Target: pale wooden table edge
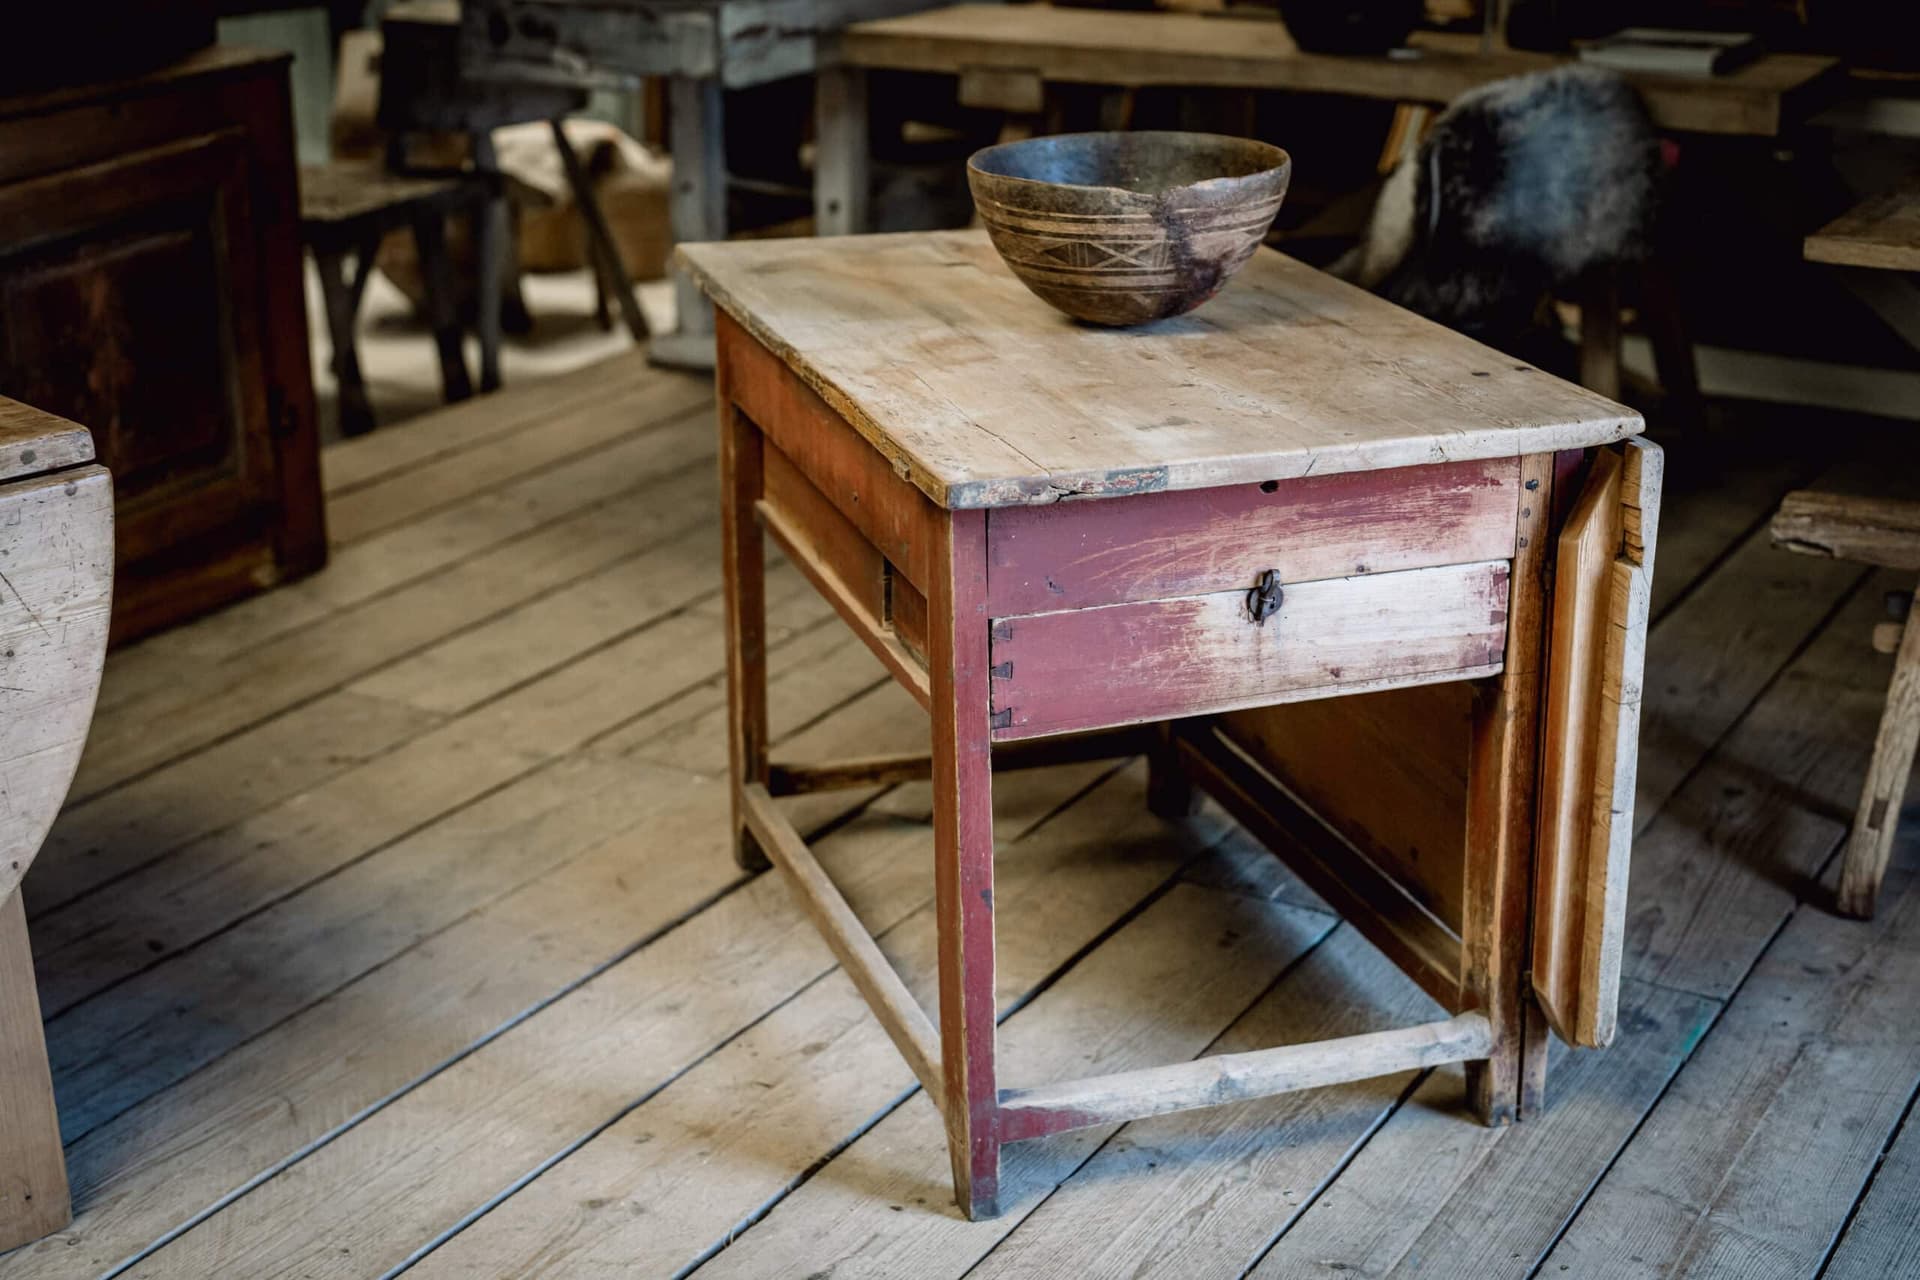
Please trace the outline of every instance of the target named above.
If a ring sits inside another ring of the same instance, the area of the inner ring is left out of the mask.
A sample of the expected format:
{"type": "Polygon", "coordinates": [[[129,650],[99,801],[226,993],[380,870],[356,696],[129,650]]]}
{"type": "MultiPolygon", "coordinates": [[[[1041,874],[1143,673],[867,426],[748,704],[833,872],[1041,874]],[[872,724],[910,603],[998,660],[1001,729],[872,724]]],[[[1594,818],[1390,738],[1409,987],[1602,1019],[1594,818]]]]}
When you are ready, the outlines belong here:
{"type": "Polygon", "coordinates": [[[1644,417],[1621,405],[1616,415],[1506,429],[1493,436],[1463,437],[1457,449],[1436,449],[1427,442],[1380,442],[1277,457],[1223,460],[1212,466],[1193,464],[1165,471],[1155,484],[1142,484],[1135,471],[1123,482],[1104,472],[1050,471],[1035,464],[1037,474],[1021,477],[949,478],[901,444],[863,410],[855,397],[842,389],[735,296],[720,276],[701,261],[701,243],[677,247],[673,263],[692,277],[717,306],[784,363],[887,459],[894,469],[940,507],[949,510],[1047,505],[1060,501],[1132,496],[1144,492],[1189,490],[1296,478],[1304,474],[1327,475],[1438,463],[1489,460],[1612,444],[1645,432],[1644,417]]]}

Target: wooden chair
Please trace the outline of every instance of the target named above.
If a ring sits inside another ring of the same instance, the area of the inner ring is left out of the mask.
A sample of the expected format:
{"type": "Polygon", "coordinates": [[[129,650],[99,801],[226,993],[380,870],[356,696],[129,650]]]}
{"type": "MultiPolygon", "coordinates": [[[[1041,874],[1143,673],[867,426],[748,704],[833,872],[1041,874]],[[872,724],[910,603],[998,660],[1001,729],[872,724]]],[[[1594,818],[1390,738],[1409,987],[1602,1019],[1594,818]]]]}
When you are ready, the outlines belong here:
{"type": "MultiPolygon", "coordinates": [[[[369,163],[337,163],[301,169],[301,212],[303,235],[319,269],[333,353],[332,365],[338,383],[341,429],[348,436],[369,431],[376,424],[357,355],[356,320],[378,247],[388,232],[410,226],[415,238],[426,283],[427,309],[438,347],[445,398],[450,403],[472,395],[445,233],[447,216],[465,211],[474,217],[482,277],[494,275],[488,269],[508,248],[486,232],[491,193],[486,181],[462,176],[419,176],[396,173],[369,163]]],[[[486,391],[498,387],[499,289],[479,290],[482,384],[486,391]]]]}
{"type": "MultiPolygon", "coordinates": [[[[1920,623],[1915,622],[1909,598],[1903,622],[1875,628],[1875,648],[1896,654],[1895,668],[1859,807],[1847,847],[1837,906],[1846,914],[1870,919],[1887,863],[1920,733],[1920,623]]],[[[1774,545],[1793,551],[1909,571],[1920,571],[1920,503],[1801,491],[1788,494],[1772,522],[1774,545]]]]}

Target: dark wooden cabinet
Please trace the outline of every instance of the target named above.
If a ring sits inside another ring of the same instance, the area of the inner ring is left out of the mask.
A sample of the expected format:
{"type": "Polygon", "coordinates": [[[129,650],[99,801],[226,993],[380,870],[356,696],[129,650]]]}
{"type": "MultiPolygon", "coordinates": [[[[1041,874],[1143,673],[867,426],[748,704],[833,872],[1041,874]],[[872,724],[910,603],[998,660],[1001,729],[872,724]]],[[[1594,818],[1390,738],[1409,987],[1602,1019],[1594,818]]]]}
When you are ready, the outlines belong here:
{"type": "Polygon", "coordinates": [[[92,429],[99,457],[114,475],[118,524],[114,638],[126,640],[319,566],[325,555],[301,271],[292,133],[284,56],[215,48],[142,78],[0,102],[0,393],[72,419],[92,429]]]}

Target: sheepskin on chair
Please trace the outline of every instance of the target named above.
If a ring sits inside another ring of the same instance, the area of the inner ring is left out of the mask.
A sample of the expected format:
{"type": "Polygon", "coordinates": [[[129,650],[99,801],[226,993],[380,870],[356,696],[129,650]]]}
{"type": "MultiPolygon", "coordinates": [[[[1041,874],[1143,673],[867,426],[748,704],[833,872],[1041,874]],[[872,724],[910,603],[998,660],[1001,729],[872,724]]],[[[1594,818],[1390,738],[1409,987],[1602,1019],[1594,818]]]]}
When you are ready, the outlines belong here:
{"type": "Polygon", "coordinates": [[[1373,213],[1366,240],[1332,270],[1410,309],[1497,345],[1525,331],[1543,294],[1599,266],[1639,261],[1648,253],[1662,154],[1652,124],[1636,92],[1614,73],[1573,65],[1493,82],[1458,97],[1438,119],[1414,156],[1402,161],[1389,177],[1373,213]]]}

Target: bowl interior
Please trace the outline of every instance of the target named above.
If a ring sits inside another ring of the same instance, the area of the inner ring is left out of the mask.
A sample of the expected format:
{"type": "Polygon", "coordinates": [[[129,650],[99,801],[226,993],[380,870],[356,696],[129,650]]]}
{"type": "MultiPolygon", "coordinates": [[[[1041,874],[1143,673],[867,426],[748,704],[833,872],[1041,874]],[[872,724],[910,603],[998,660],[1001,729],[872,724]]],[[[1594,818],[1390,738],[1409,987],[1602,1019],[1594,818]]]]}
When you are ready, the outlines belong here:
{"type": "Polygon", "coordinates": [[[971,166],[984,174],[1054,185],[1117,189],[1149,196],[1209,180],[1247,177],[1271,171],[1287,163],[1282,149],[1255,140],[1210,134],[1166,131],[1141,131],[1058,135],[1006,143],[984,149],[972,157],[971,166]]]}

